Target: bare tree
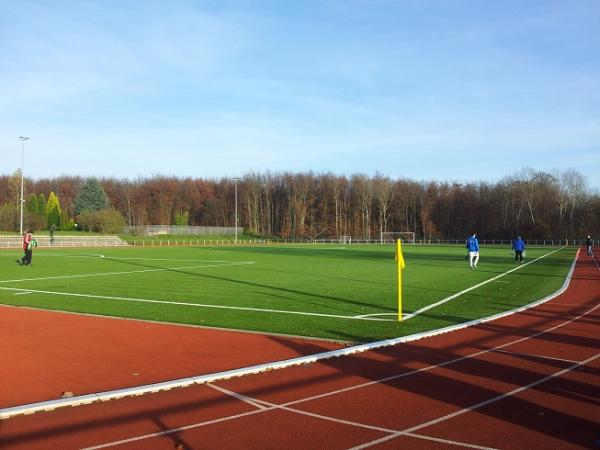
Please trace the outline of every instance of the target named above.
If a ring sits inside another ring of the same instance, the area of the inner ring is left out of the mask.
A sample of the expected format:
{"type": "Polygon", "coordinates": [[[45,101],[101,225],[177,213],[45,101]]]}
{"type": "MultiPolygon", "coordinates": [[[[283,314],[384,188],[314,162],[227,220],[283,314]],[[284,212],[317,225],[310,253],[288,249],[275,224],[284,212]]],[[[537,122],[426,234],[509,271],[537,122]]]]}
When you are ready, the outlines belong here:
{"type": "Polygon", "coordinates": [[[373,190],[378,203],[379,219],[379,224],[380,236],[382,232],[387,232],[387,225],[389,217],[389,207],[392,200],[394,189],[394,184],[389,177],[385,177],[378,173],[373,180],[373,190]]]}

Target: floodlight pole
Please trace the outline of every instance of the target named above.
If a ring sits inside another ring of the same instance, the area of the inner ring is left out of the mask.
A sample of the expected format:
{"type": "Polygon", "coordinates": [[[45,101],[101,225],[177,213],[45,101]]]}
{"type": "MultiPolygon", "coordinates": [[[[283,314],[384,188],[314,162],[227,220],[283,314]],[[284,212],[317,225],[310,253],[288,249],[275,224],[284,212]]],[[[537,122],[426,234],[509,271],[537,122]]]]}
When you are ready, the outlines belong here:
{"type": "Polygon", "coordinates": [[[238,212],[237,205],[238,201],[237,194],[237,184],[239,180],[239,178],[235,177],[237,178],[233,178],[234,182],[235,202],[235,244],[239,243],[238,242],[238,212]]]}
{"type": "Polygon", "coordinates": [[[20,234],[23,235],[23,217],[24,195],[24,172],[23,174],[24,166],[24,147],[25,141],[29,140],[29,137],[20,136],[19,138],[21,141],[22,158],[21,159],[21,180],[20,203],[20,234]]]}

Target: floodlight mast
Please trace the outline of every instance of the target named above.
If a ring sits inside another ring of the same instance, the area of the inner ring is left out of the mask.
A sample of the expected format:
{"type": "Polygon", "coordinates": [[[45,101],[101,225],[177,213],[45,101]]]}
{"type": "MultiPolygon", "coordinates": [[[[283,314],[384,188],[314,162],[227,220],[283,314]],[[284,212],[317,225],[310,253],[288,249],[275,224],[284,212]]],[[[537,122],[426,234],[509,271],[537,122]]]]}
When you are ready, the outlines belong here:
{"type": "Polygon", "coordinates": [[[235,214],[234,212],[235,218],[235,244],[239,243],[238,242],[238,207],[237,202],[238,204],[237,188],[237,184],[240,179],[236,177],[234,178],[233,179],[234,183],[235,201],[235,214]]]}
{"type": "Polygon", "coordinates": [[[24,146],[25,142],[31,138],[23,136],[18,137],[21,141],[21,148],[22,152],[21,157],[22,155],[21,162],[21,180],[20,203],[20,234],[23,235],[23,218],[24,196],[24,172],[23,174],[24,166],[24,146]]]}

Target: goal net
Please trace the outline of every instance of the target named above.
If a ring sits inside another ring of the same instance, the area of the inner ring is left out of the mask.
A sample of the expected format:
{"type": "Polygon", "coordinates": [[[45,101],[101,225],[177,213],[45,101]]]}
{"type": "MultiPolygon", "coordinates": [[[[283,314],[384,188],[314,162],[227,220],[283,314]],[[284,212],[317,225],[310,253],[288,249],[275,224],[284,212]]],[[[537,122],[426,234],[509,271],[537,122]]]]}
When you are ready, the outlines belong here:
{"type": "Polygon", "coordinates": [[[401,232],[380,232],[380,239],[381,243],[395,243],[399,239],[401,239],[403,243],[407,243],[414,244],[415,242],[415,232],[405,231],[401,232]]]}
{"type": "Polygon", "coordinates": [[[352,240],[351,236],[349,235],[343,235],[339,237],[339,243],[342,244],[351,244],[352,240]]]}

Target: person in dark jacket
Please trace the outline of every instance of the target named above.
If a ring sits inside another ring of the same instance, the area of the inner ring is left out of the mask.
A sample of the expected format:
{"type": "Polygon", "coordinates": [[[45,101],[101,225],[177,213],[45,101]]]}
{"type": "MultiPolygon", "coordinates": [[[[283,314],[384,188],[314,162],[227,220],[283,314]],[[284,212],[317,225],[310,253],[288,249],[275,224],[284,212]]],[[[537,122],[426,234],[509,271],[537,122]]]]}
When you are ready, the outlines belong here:
{"type": "Polygon", "coordinates": [[[593,248],[592,250],[593,245],[593,241],[590,235],[588,235],[586,241],[587,251],[587,255],[589,256],[593,256],[593,248]]]}
{"type": "Polygon", "coordinates": [[[524,242],[520,236],[519,236],[513,241],[512,248],[514,251],[515,257],[515,261],[518,262],[522,263],[523,261],[523,253],[526,247],[524,242]]]}

